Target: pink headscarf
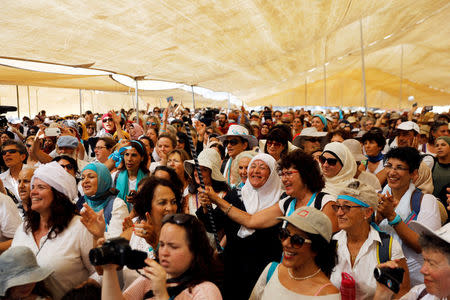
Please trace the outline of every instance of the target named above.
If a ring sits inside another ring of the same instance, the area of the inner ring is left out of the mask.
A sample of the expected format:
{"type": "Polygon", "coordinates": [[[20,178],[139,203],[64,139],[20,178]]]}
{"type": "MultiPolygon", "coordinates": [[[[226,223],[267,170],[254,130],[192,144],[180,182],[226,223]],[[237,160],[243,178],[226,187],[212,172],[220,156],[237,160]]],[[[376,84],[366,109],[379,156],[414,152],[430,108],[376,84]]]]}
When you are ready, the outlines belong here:
{"type": "MultiPolygon", "coordinates": [[[[105,127],[104,123],[102,122],[102,125],[102,126],[105,131],[106,132],[112,134],[116,133],[115,132],[115,124],[114,127],[114,131],[108,131],[105,127]]],[[[104,118],[108,118],[106,117],[112,118],[112,115],[109,113],[105,113],[101,118],[102,120],[103,121],[104,118]]]]}
{"type": "Polygon", "coordinates": [[[130,130],[130,134],[131,140],[138,140],[138,138],[144,134],[144,131],[142,127],[137,123],[132,123],[133,128],[134,126],[133,135],[130,130]]]}

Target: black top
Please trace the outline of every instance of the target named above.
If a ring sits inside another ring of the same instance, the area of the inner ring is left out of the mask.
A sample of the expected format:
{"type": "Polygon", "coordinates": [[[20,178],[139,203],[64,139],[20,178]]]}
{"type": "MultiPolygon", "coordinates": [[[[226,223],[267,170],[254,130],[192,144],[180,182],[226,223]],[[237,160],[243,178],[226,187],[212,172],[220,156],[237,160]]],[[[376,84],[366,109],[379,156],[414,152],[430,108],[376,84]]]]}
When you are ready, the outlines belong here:
{"type": "MultiPolygon", "coordinates": [[[[282,253],[281,241],[277,238],[280,224],[266,229],[258,229],[251,235],[245,238],[241,238],[237,236],[239,230],[241,225],[228,218],[218,207],[214,211],[214,219],[219,232],[222,228],[226,235],[227,242],[224,251],[224,286],[223,295],[224,299],[248,299],[254,286],[265,267],[272,261],[280,261],[282,253]]],[[[233,189],[223,198],[228,202],[237,208],[246,211],[245,206],[238,195],[236,189],[233,189]]],[[[196,214],[199,219],[203,221],[208,231],[210,230],[207,216],[200,207],[196,214]]]]}

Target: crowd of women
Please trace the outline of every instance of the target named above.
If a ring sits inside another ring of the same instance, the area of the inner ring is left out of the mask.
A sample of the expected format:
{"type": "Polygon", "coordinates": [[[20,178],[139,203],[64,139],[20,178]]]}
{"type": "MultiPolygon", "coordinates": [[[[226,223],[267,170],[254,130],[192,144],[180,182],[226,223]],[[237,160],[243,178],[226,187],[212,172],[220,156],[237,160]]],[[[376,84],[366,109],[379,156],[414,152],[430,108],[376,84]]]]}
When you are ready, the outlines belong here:
{"type": "Polygon", "coordinates": [[[411,221],[419,222],[434,231],[447,222],[450,193],[450,153],[449,114],[431,115],[427,112],[369,114],[330,112],[314,114],[308,111],[273,111],[268,107],[260,112],[207,110],[193,113],[181,107],[157,108],[139,115],[132,110],[93,115],[89,110],[84,116],[47,117],[43,111],[33,119],[13,122],[1,133],[0,239],[0,259],[15,265],[7,270],[0,266],[0,299],[173,299],[282,299],[373,299],[377,285],[372,270],[379,264],[393,260],[406,272],[396,297],[406,294],[412,286],[423,283],[421,247],[418,233],[408,226],[411,221]],[[105,255],[105,263],[93,264],[90,250],[107,244],[124,239],[131,249],[145,252],[144,268],[137,270],[105,255]]]}

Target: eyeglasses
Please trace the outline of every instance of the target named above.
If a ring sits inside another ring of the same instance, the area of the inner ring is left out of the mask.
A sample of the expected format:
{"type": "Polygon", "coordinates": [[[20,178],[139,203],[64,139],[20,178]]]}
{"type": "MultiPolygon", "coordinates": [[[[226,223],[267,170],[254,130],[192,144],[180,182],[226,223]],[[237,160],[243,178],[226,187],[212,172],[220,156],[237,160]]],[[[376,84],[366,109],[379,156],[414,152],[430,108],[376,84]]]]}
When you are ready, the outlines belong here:
{"type": "Polygon", "coordinates": [[[350,206],[352,205],[342,205],[332,204],[331,206],[334,211],[337,212],[338,212],[340,208],[344,213],[348,213],[349,212],[351,208],[353,208],[364,207],[360,205],[350,206]]]}
{"type": "Polygon", "coordinates": [[[62,167],[67,170],[74,170],[74,166],[70,164],[60,164],[61,166],[62,167]]]}
{"type": "Polygon", "coordinates": [[[277,148],[282,146],[282,143],[270,140],[269,140],[266,142],[267,146],[268,147],[272,146],[277,147],[277,148]]]}
{"type": "Polygon", "coordinates": [[[104,118],[102,121],[103,123],[110,122],[110,121],[113,122],[113,119],[111,118],[104,118]]]}
{"type": "Polygon", "coordinates": [[[229,144],[233,146],[234,146],[240,143],[240,140],[236,139],[232,139],[228,140],[225,140],[223,143],[224,147],[227,147],[228,145],[229,144]]]}
{"type": "Polygon", "coordinates": [[[1,151],[1,155],[3,156],[9,153],[12,154],[19,152],[19,150],[15,149],[11,149],[7,150],[3,150],[1,151]]]}
{"type": "Polygon", "coordinates": [[[302,237],[297,234],[291,235],[288,229],[286,228],[281,228],[279,232],[279,238],[282,242],[286,240],[288,238],[290,238],[290,244],[291,244],[293,248],[300,248],[302,247],[304,243],[312,243],[312,241],[308,239],[306,239],[302,237]]]}
{"type": "Polygon", "coordinates": [[[104,146],[97,146],[93,149],[96,150],[100,150],[105,149],[108,147],[104,146]]]}
{"type": "Polygon", "coordinates": [[[391,166],[393,165],[389,163],[384,166],[384,168],[388,170],[401,171],[409,171],[409,168],[408,168],[401,166],[395,166],[397,167],[391,166]]]}
{"type": "Polygon", "coordinates": [[[320,157],[319,155],[319,161],[322,165],[326,162],[331,166],[335,166],[337,164],[338,160],[339,159],[333,158],[327,158],[321,155],[320,157]]]}
{"type": "Polygon", "coordinates": [[[195,217],[189,214],[171,214],[165,216],[162,221],[162,224],[169,223],[173,223],[179,225],[184,225],[188,223],[192,223],[195,218],[195,217]]]}
{"type": "Polygon", "coordinates": [[[294,174],[300,173],[296,170],[292,170],[290,171],[281,171],[277,174],[281,177],[292,177],[293,173],[294,174]]]}
{"type": "Polygon", "coordinates": [[[322,141],[321,140],[320,138],[310,137],[306,138],[305,137],[305,141],[308,141],[313,143],[318,142],[322,141]]]}

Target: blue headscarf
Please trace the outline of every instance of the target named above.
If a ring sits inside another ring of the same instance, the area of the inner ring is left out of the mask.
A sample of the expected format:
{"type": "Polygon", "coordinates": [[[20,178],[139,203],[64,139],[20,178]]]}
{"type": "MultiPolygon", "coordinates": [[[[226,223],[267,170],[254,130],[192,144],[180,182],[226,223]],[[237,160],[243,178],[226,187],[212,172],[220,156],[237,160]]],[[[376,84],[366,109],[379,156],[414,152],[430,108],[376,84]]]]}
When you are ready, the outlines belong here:
{"type": "Polygon", "coordinates": [[[86,201],[91,208],[96,212],[97,212],[104,208],[108,203],[109,197],[101,197],[110,190],[112,183],[111,174],[107,167],[101,163],[95,162],[87,165],[82,171],[83,172],[86,170],[90,170],[94,171],[97,175],[97,191],[95,195],[91,196],[84,195],[86,201]]]}
{"type": "Polygon", "coordinates": [[[325,117],[321,115],[317,114],[315,115],[313,115],[313,117],[317,117],[320,118],[321,122],[324,124],[324,128],[326,131],[327,127],[327,121],[325,117]]]}

